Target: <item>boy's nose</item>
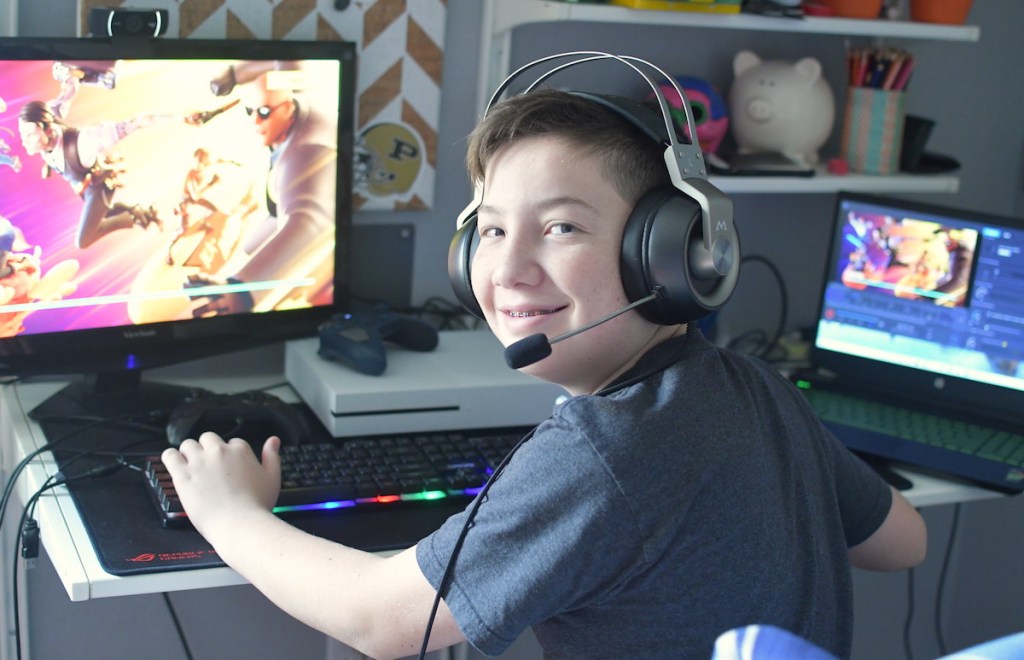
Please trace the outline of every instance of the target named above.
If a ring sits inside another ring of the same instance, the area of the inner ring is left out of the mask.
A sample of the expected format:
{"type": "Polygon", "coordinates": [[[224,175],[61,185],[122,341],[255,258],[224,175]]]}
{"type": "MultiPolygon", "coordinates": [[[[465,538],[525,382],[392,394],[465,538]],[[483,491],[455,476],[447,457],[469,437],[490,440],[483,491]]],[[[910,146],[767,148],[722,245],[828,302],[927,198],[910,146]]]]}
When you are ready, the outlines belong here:
{"type": "Polygon", "coordinates": [[[519,285],[535,285],[540,282],[543,277],[543,270],[535,257],[535,249],[524,240],[508,240],[496,258],[495,266],[492,275],[492,280],[495,285],[509,288],[519,285]]]}

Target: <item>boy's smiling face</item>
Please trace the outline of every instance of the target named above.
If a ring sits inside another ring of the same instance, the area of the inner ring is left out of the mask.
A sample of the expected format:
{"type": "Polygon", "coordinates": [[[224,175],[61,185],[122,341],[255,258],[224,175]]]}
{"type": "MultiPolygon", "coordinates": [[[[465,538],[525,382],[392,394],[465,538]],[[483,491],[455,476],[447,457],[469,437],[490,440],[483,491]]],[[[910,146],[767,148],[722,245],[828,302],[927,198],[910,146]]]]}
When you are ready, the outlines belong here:
{"type": "MultiPolygon", "coordinates": [[[[558,138],[544,136],[519,140],[500,149],[488,164],[483,200],[477,215],[480,242],[473,259],[471,273],[473,289],[491,329],[506,346],[537,332],[552,337],[581,327],[629,304],[621,282],[619,266],[623,228],[632,207],[602,174],[600,157],[580,152],[558,138]]],[[[627,368],[650,346],[659,327],[632,311],[553,346],[552,355],[522,370],[560,385],[574,394],[594,392],[627,368]]]]}

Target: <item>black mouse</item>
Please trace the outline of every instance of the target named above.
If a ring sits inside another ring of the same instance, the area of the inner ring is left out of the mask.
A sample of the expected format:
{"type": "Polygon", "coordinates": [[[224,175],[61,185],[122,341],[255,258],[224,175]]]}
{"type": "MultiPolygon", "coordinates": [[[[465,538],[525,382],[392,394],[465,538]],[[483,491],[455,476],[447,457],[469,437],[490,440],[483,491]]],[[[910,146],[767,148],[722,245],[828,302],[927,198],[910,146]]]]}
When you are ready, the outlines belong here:
{"type": "Polygon", "coordinates": [[[197,439],[204,431],[213,431],[225,438],[240,437],[250,442],[258,453],[265,439],[273,434],[279,436],[284,444],[299,444],[308,440],[311,431],[307,420],[297,408],[266,392],[256,390],[235,394],[220,394],[206,393],[184,399],[170,414],[166,427],[168,443],[176,448],[187,438],[197,439]]]}

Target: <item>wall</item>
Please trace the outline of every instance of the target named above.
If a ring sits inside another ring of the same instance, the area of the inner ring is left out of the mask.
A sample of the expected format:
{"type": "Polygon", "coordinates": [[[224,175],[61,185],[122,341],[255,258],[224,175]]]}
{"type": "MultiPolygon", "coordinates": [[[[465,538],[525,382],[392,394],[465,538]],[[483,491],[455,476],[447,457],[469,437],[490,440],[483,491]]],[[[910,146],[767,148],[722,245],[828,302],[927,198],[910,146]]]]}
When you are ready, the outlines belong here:
{"type": "MultiPolygon", "coordinates": [[[[1024,628],[1024,571],[1020,570],[1020,548],[1024,546],[1024,500],[1016,498],[962,505],[956,530],[952,530],[957,511],[952,505],[925,510],[930,529],[930,555],[925,565],[912,574],[856,574],[857,623],[854,658],[936,657],[943,648],[952,650],[1024,628]],[[911,613],[909,638],[904,637],[904,619],[911,613]]],[[[928,150],[955,155],[963,164],[961,189],[957,194],[916,196],[934,202],[967,207],[998,214],[1024,214],[1024,90],[1015,64],[1024,61],[1024,42],[1017,34],[1024,21],[1024,4],[1016,0],[978,0],[968,22],[982,27],[980,43],[905,42],[920,60],[908,101],[908,111],[938,120],[928,150]]],[[[481,9],[477,0],[449,0],[435,208],[424,212],[358,213],[356,224],[413,223],[418,228],[411,299],[418,304],[435,295],[450,299],[444,258],[456,217],[471,196],[462,168],[464,138],[474,123],[481,9]]],[[[834,84],[841,84],[843,38],[818,36],[795,39],[779,34],[595,25],[531,25],[516,31],[512,63],[522,63],[537,55],[580,48],[595,48],[631,53],[727,86],[733,53],[744,47],[775,58],[817,54],[834,84]]],[[[764,195],[735,196],[735,213],[747,253],[770,258],[784,274],[791,309],[790,329],[809,323],[823,260],[832,195],[764,195]]],[[[58,632],[65,627],[79,635],[109,620],[138,621],[150,610],[165,633],[167,622],[157,595],[134,603],[63,603],[60,590],[48,589],[49,599],[34,599],[32,617],[62,622],[49,632],[45,648],[56,650],[38,658],[59,657],[59,643],[74,644],[58,632]]],[[[222,626],[228,643],[248,625],[286,631],[311,649],[317,646],[316,638],[283,622],[252,593],[242,588],[225,594],[180,595],[173,597],[193,611],[189,626],[222,626]],[[231,634],[236,619],[243,628],[231,634]]],[[[743,324],[774,325],[774,310],[756,305],[754,300],[778,300],[772,280],[751,268],[721,323],[735,333],[743,324]]],[[[66,0],[19,0],[19,33],[24,36],[73,35],[75,20],[66,0]]],[[[825,149],[837,150],[835,136],[825,149]]],[[[533,657],[529,644],[521,657],[533,657]]]]}
{"type": "Polygon", "coordinates": [[[17,22],[17,2],[14,0],[0,0],[0,36],[12,36],[16,34],[17,22]]]}

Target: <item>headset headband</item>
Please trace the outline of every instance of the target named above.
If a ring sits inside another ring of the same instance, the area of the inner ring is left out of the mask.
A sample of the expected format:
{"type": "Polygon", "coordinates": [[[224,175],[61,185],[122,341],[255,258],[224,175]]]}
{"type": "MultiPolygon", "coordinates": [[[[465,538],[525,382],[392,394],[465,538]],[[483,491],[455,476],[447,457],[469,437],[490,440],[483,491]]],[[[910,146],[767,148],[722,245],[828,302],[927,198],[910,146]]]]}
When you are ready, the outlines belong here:
{"type": "MultiPolygon", "coordinates": [[[[664,159],[674,186],[696,201],[701,209],[705,255],[715,254],[714,244],[720,237],[732,241],[734,236],[731,202],[708,182],[706,167],[697,137],[696,125],[688,99],[678,82],[659,67],[643,59],[627,55],[619,55],[598,51],[573,51],[542,57],[522,66],[506,77],[493,93],[484,111],[484,117],[498,101],[514,80],[533,68],[552,61],[570,58],[575,59],[554,66],[542,74],[527,87],[524,93],[528,93],[549,77],[576,65],[605,60],[614,60],[630,68],[643,78],[652,90],[665,123],[667,143],[664,159]],[[657,82],[641,67],[646,67],[661,76],[679,95],[686,119],[688,142],[680,142],[668,103],[657,82]]],[[[458,217],[457,226],[461,227],[482,203],[483,190],[481,186],[475,186],[474,198],[458,217]]],[[[716,277],[724,274],[712,258],[698,260],[694,265],[696,271],[708,277],[716,277]]]]}

